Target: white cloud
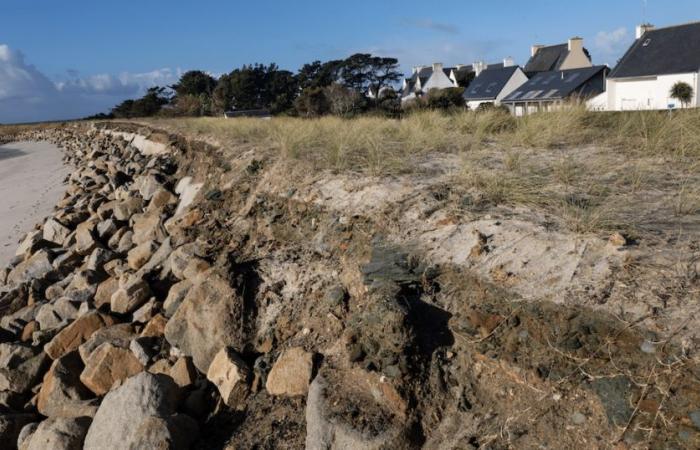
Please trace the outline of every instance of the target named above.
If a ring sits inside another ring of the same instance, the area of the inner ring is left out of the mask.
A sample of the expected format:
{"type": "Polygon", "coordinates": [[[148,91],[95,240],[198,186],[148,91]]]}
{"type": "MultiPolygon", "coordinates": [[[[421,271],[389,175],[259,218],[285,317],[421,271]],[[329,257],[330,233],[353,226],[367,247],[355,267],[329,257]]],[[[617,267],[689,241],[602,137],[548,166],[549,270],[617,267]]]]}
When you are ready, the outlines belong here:
{"type": "Polygon", "coordinates": [[[430,30],[448,34],[459,34],[459,29],[455,24],[437,22],[430,19],[412,19],[406,18],[401,21],[401,23],[406,26],[413,27],[426,30],[430,30]]]}
{"type": "Polygon", "coordinates": [[[0,123],[8,123],[78,118],[106,111],[120,101],[141,95],[147,88],[156,85],[170,85],[177,81],[182,71],[165,68],[143,73],[100,74],[87,76],[82,76],[74,70],[67,70],[66,78],[55,82],[51,80],[32,65],[27,63],[22,52],[11,49],[8,45],[0,44],[0,123]]]}
{"type": "Polygon", "coordinates": [[[624,27],[621,27],[611,31],[601,31],[597,33],[594,40],[594,45],[603,58],[618,58],[628,46],[631,40],[628,29],[624,27]]]}

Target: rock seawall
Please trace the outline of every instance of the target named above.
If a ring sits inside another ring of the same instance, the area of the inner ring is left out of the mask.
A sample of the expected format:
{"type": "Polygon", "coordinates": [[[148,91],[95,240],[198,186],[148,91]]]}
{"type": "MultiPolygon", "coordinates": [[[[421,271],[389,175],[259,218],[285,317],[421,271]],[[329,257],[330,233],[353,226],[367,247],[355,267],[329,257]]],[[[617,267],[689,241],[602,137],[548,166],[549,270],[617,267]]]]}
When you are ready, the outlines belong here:
{"type": "MultiPolygon", "coordinates": [[[[479,277],[479,271],[451,261],[444,247],[403,247],[384,224],[367,214],[344,215],[316,200],[269,190],[275,162],[242,153],[231,165],[215,147],[131,125],[108,124],[90,128],[71,127],[34,133],[23,138],[56,141],[76,168],[54,214],[24,239],[11,266],[0,273],[0,441],[14,448],[147,448],[534,448],[546,442],[550,448],[693,448],[700,444],[700,371],[688,351],[655,340],[649,332],[590,309],[527,301],[514,283],[497,286],[479,277]]],[[[468,254],[483,240],[470,230],[475,242],[446,241],[468,254]]]]}

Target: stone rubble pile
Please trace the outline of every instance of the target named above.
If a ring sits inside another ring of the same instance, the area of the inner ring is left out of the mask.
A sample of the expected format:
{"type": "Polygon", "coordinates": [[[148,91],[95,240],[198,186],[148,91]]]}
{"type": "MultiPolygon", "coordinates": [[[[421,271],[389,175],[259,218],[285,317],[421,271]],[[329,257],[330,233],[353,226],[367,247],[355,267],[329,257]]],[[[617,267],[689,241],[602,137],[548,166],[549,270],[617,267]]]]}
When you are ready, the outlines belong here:
{"type": "MultiPolygon", "coordinates": [[[[94,131],[82,138],[67,132],[61,137],[51,136],[66,150],[66,161],[77,168],[67,181],[67,192],[52,216],[25,237],[9,267],[0,272],[0,440],[3,448],[36,449],[189,448],[198,436],[199,425],[219,402],[235,409],[242,407],[253,380],[253,371],[236,350],[242,348],[242,300],[223,278],[215,273],[202,255],[197,242],[189,239],[186,228],[197,218],[179,198],[176,174],[179,166],[172,154],[144,155],[124,140],[94,131]]],[[[268,389],[279,395],[300,395],[306,393],[310,379],[310,355],[301,354],[298,361],[290,361],[294,370],[303,370],[303,380],[286,380],[284,367],[268,380],[268,389]]]]}

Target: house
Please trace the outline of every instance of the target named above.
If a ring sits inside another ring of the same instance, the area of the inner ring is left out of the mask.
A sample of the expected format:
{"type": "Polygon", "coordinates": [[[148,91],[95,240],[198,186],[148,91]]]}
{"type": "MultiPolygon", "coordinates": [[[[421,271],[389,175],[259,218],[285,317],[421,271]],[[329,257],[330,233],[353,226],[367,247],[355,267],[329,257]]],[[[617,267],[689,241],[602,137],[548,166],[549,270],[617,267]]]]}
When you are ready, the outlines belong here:
{"type": "Polygon", "coordinates": [[[482,63],[474,63],[476,76],[469,86],[465,90],[463,95],[469,109],[476,109],[483,104],[491,104],[500,105],[501,100],[528,81],[528,78],[520,67],[515,65],[512,60],[506,59],[502,65],[497,65],[487,66],[482,63]]]}
{"type": "Polygon", "coordinates": [[[501,100],[501,104],[507,106],[515,116],[521,116],[540,111],[549,111],[559,109],[565,102],[573,100],[583,101],[596,96],[605,91],[606,79],[609,70],[608,66],[594,66],[581,68],[540,72],[535,75],[516,90],[501,100]]]}
{"type": "MultiPolygon", "coordinates": [[[[426,94],[432,89],[443,89],[457,87],[467,87],[476,75],[475,67],[477,63],[470,65],[458,65],[454,67],[445,68],[442,63],[435,63],[430,66],[418,66],[413,68],[411,77],[404,79],[401,91],[402,103],[411,100],[426,94]]],[[[485,68],[496,68],[503,67],[503,62],[482,67],[481,71],[485,68]]]]}
{"type": "Polygon", "coordinates": [[[636,28],[636,39],[610,74],[607,81],[607,110],[613,111],[646,109],[651,110],[671,109],[681,107],[679,101],[670,97],[671,87],[678,82],[685,82],[693,88],[694,94],[688,107],[700,107],[700,22],[696,22],[662,28],[655,28],[649,24],[641,25],[636,28]]]}
{"type": "Polygon", "coordinates": [[[377,91],[377,85],[369,86],[366,96],[371,99],[381,99],[386,97],[386,96],[394,94],[394,89],[390,86],[383,86],[377,91]]]}
{"type": "Polygon", "coordinates": [[[583,45],[583,39],[578,37],[573,37],[566,43],[552,46],[534,45],[531,48],[531,56],[524,68],[524,72],[530,77],[536,75],[537,73],[591,67],[592,65],[590,53],[583,45]]]}

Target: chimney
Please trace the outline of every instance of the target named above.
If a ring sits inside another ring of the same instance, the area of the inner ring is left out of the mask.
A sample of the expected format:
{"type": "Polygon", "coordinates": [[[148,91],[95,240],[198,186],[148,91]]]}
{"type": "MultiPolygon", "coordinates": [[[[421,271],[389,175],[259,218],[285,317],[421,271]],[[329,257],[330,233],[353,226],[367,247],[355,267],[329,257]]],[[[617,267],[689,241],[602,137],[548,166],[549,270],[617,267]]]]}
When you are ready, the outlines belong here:
{"type": "Polygon", "coordinates": [[[481,72],[486,69],[486,64],[482,61],[478,61],[473,63],[473,71],[474,69],[475,76],[479,76],[481,72]]]}
{"type": "Polygon", "coordinates": [[[512,57],[505,57],[503,61],[503,66],[506,67],[510,67],[515,65],[514,61],[512,57]]]}
{"type": "Polygon", "coordinates": [[[544,48],[544,45],[533,45],[531,48],[531,57],[533,57],[537,54],[540,49],[544,48]]]}
{"type": "Polygon", "coordinates": [[[655,28],[654,25],[648,23],[646,24],[642,24],[637,26],[636,29],[636,39],[638,39],[642,37],[647,31],[651,31],[655,28]]]}
{"type": "Polygon", "coordinates": [[[579,50],[583,51],[583,39],[579,37],[573,37],[568,40],[568,48],[569,52],[576,51],[574,50],[579,50]]]}
{"type": "Polygon", "coordinates": [[[442,71],[443,67],[443,63],[434,63],[432,64],[433,72],[437,72],[442,71]]]}

